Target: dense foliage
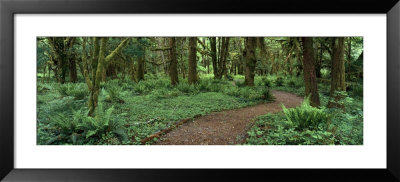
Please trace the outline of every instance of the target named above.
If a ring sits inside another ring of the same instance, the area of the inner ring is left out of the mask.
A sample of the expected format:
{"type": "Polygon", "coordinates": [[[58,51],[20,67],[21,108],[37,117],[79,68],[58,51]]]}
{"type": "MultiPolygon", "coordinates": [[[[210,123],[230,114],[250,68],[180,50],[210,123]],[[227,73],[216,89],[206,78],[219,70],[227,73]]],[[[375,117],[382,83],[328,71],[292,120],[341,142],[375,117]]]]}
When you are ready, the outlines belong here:
{"type": "MultiPolygon", "coordinates": [[[[311,107],[307,98],[299,107],[286,109],[283,105],[283,112],[259,116],[248,133],[246,144],[257,145],[331,145],[339,144],[342,145],[359,145],[363,144],[363,129],[362,90],[360,95],[358,89],[354,89],[348,93],[353,97],[344,97],[342,103],[346,106],[346,110],[323,107],[319,108],[311,107]]],[[[287,91],[304,96],[304,86],[300,86],[302,82],[292,82],[297,78],[293,78],[287,80],[283,86],[276,86],[271,88],[274,89],[287,91]],[[292,83],[300,83],[298,86],[292,83]]],[[[322,105],[327,105],[329,100],[329,88],[320,83],[321,93],[322,105]]],[[[270,80],[274,80],[274,77],[269,77],[270,80]]]]}
{"type": "Polygon", "coordinates": [[[128,79],[122,80],[111,80],[102,86],[99,105],[93,118],[87,115],[86,95],[82,97],[82,93],[88,93],[87,88],[81,83],[71,83],[60,85],[53,83],[38,83],[38,144],[140,144],[141,140],[154,133],[167,127],[177,121],[199,115],[204,115],[211,112],[244,107],[272,100],[268,87],[260,86],[253,87],[237,86],[233,85],[231,81],[225,80],[215,80],[205,74],[197,85],[190,85],[184,80],[175,87],[169,86],[169,79],[163,79],[160,74],[161,79],[156,76],[147,76],[145,80],[137,83],[128,79]]]}
{"type": "Polygon", "coordinates": [[[247,107],[263,103],[275,102],[271,90],[285,91],[306,98],[302,104],[293,108],[282,105],[280,112],[259,116],[250,123],[244,144],[261,145],[363,145],[363,37],[357,37],[189,37],[37,37],[37,145],[95,145],[154,144],[158,137],[144,143],[142,141],[157,132],[169,128],[181,120],[206,115],[214,112],[247,107]]]}

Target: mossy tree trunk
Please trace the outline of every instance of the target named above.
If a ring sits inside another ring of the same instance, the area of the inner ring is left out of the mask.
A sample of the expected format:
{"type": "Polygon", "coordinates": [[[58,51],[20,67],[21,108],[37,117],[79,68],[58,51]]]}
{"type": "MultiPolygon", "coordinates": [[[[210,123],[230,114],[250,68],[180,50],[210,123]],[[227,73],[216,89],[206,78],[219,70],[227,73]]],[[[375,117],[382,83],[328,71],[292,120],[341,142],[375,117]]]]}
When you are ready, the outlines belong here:
{"type": "Polygon", "coordinates": [[[74,83],[77,82],[77,76],[76,63],[75,59],[77,58],[74,56],[70,58],[69,65],[70,81],[74,83]]]}
{"type": "Polygon", "coordinates": [[[196,83],[197,81],[197,69],[196,71],[197,63],[197,59],[196,61],[197,53],[197,49],[196,51],[197,45],[197,38],[195,37],[190,37],[189,40],[189,51],[188,68],[189,66],[188,75],[188,83],[191,84],[196,83]]]}
{"type": "Polygon", "coordinates": [[[143,38],[138,38],[138,42],[139,42],[138,48],[139,54],[136,67],[136,72],[135,70],[136,76],[136,82],[138,82],[142,80],[144,80],[144,71],[145,57],[146,51],[145,53],[145,48],[141,43],[141,39],[143,38]]]}
{"type": "Polygon", "coordinates": [[[178,72],[178,64],[177,59],[176,46],[176,42],[175,37],[171,37],[169,38],[170,48],[170,60],[169,73],[171,81],[171,85],[175,85],[179,83],[178,72]]]}
{"type": "Polygon", "coordinates": [[[238,38],[238,43],[239,51],[241,54],[239,56],[239,60],[238,71],[237,73],[241,75],[243,74],[244,56],[245,54],[242,45],[242,38],[238,38]]]}
{"type": "MultiPolygon", "coordinates": [[[[48,37],[47,39],[50,47],[51,49],[52,55],[53,65],[56,65],[56,69],[54,70],[56,78],[59,83],[64,84],[66,80],[66,75],[68,71],[69,65],[73,65],[70,63],[71,59],[72,52],[71,50],[74,44],[76,38],[74,37],[67,37],[69,38],[61,37],[48,37]]],[[[75,77],[76,75],[76,67],[75,69],[75,77]]]]}
{"type": "Polygon", "coordinates": [[[219,57],[218,71],[219,71],[217,79],[221,79],[222,77],[227,75],[227,59],[229,52],[229,45],[230,37],[221,37],[220,40],[221,38],[219,57]]]}
{"type": "Polygon", "coordinates": [[[245,85],[248,86],[254,86],[254,81],[256,62],[256,48],[257,38],[253,37],[250,37],[246,38],[244,54],[245,64],[245,85]]]}
{"type": "Polygon", "coordinates": [[[313,38],[309,37],[302,37],[303,47],[303,68],[304,74],[303,72],[304,77],[305,91],[306,96],[310,96],[310,104],[315,107],[318,107],[320,104],[320,100],[318,92],[316,76],[315,68],[314,63],[314,58],[313,42],[313,38]]]}
{"type": "Polygon", "coordinates": [[[92,39],[93,48],[90,52],[90,61],[87,57],[86,48],[87,38],[85,37],[82,42],[82,58],[84,73],[85,81],[89,89],[90,93],[88,102],[89,112],[89,116],[93,116],[96,106],[97,108],[100,86],[102,79],[103,75],[104,65],[107,65],[129,42],[130,38],[125,38],[109,55],[105,55],[108,38],[100,38],[96,37],[92,39]],[[91,68],[88,66],[91,65],[91,68]]]}
{"type": "Polygon", "coordinates": [[[210,37],[211,56],[212,63],[213,67],[214,78],[218,78],[219,76],[218,77],[219,72],[218,67],[217,52],[216,41],[216,37],[210,37]]]}
{"type": "Polygon", "coordinates": [[[315,60],[316,64],[315,66],[316,72],[316,76],[317,78],[321,78],[321,70],[322,62],[323,50],[322,41],[319,46],[319,53],[317,49],[317,55],[319,55],[315,57],[318,59],[315,60]]]}
{"type": "Polygon", "coordinates": [[[345,76],[345,69],[344,48],[344,37],[337,37],[339,38],[334,38],[333,50],[332,54],[332,58],[331,79],[331,87],[330,92],[331,100],[328,104],[328,107],[332,107],[343,108],[344,106],[340,104],[337,103],[342,99],[341,96],[336,94],[337,91],[346,91],[345,76]],[[334,102],[331,101],[334,100],[334,102]]]}

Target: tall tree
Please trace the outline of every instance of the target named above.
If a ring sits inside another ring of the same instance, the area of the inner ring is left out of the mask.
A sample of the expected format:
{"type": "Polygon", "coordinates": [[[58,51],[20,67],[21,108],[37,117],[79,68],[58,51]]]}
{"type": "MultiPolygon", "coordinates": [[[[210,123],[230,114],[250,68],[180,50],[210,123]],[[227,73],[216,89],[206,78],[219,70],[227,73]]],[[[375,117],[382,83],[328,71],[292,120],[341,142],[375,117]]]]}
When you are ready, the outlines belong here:
{"type": "Polygon", "coordinates": [[[305,94],[310,97],[310,102],[312,106],[316,107],[320,105],[320,101],[318,92],[316,76],[315,68],[314,63],[314,58],[313,42],[313,38],[309,37],[302,37],[303,47],[303,68],[304,74],[303,72],[304,78],[305,90],[305,94]]]}
{"type": "Polygon", "coordinates": [[[211,54],[211,58],[213,67],[214,78],[215,78],[219,77],[217,76],[219,72],[218,68],[217,51],[216,41],[216,37],[210,37],[211,54]]]}
{"type": "Polygon", "coordinates": [[[82,59],[83,65],[85,81],[89,89],[90,93],[89,100],[88,99],[89,115],[93,116],[95,109],[98,104],[98,99],[100,87],[100,82],[102,81],[102,77],[104,66],[110,62],[129,42],[130,38],[126,38],[120,42],[117,48],[114,49],[111,53],[106,56],[105,51],[106,53],[106,47],[108,38],[99,38],[97,37],[93,38],[93,49],[89,51],[90,53],[90,60],[88,60],[86,49],[87,38],[85,36],[82,41],[82,59]]]}
{"type": "Polygon", "coordinates": [[[253,37],[248,37],[246,38],[244,54],[245,64],[245,85],[250,86],[254,86],[254,81],[256,62],[256,50],[257,38],[253,37]]]}
{"type": "Polygon", "coordinates": [[[221,79],[225,74],[225,77],[227,73],[227,69],[226,67],[229,47],[230,37],[212,37],[210,38],[211,52],[211,56],[213,67],[214,78],[217,79],[221,79]],[[218,42],[218,50],[217,47],[217,40],[218,42]]]}
{"type": "Polygon", "coordinates": [[[344,48],[344,37],[336,37],[338,38],[334,38],[333,47],[332,58],[331,79],[331,86],[330,93],[331,99],[335,100],[335,102],[330,101],[328,104],[328,107],[334,107],[343,108],[343,106],[339,104],[338,105],[338,101],[342,99],[341,96],[336,94],[337,91],[346,91],[345,78],[345,69],[344,48]]]}
{"type": "Polygon", "coordinates": [[[136,82],[138,82],[142,80],[144,80],[144,73],[145,55],[146,53],[143,41],[143,39],[139,37],[138,39],[137,37],[138,43],[138,51],[139,53],[136,68],[136,72],[135,70],[136,76],[136,82]]]}
{"type": "Polygon", "coordinates": [[[76,82],[77,77],[76,74],[76,66],[74,58],[72,56],[72,49],[75,41],[75,37],[49,37],[47,38],[52,54],[52,59],[53,63],[56,67],[54,70],[55,76],[59,83],[65,83],[66,79],[66,75],[68,71],[68,67],[70,70],[70,78],[72,82],[76,82]]]}
{"type": "Polygon", "coordinates": [[[316,65],[315,67],[316,71],[316,76],[317,78],[321,78],[321,68],[322,64],[323,50],[322,42],[320,42],[319,45],[319,53],[317,48],[316,65]]]}
{"type": "Polygon", "coordinates": [[[197,69],[196,71],[197,63],[196,58],[197,50],[196,52],[197,44],[197,38],[195,37],[190,37],[189,40],[189,55],[188,64],[189,68],[188,73],[188,83],[191,84],[196,83],[197,81],[197,69]]]}
{"type": "Polygon", "coordinates": [[[219,38],[221,39],[219,57],[219,72],[217,78],[220,79],[223,77],[221,76],[226,76],[227,74],[227,59],[229,52],[229,45],[230,37],[223,37],[219,38]]]}
{"type": "Polygon", "coordinates": [[[239,51],[239,61],[238,70],[238,74],[243,74],[243,68],[244,66],[243,67],[244,63],[243,65],[244,59],[244,53],[243,55],[244,51],[242,45],[243,40],[241,39],[243,38],[238,38],[238,42],[236,43],[238,43],[239,51]]]}
{"type": "Polygon", "coordinates": [[[175,84],[179,83],[178,72],[178,68],[177,70],[178,65],[176,49],[176,42],[175,37],[171,37],[169,38],[170,40],[170,67],[169,65],[170,70],[169,74],[170,74],[171,81],[171,85],[177,85],[175,84]]]}

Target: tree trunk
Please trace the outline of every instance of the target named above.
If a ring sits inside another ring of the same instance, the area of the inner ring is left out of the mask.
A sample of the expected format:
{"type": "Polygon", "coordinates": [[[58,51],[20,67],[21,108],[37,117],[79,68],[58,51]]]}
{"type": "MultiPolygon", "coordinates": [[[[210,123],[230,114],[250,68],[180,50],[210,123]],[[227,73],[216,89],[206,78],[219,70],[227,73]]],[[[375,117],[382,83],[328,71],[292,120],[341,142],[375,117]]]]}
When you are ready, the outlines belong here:
{"type": "Polygon", "coordinates": [[[95,37],[93,41],[93,50],[90,51],[91,55],[90,54],[91,61],[87,60],[86,45],[87,38],[83,38],[82,47],[82,58],[84,73],[85,81],[87,85],[90,92],[89,101],[88,99],[89,116],[94,116],[95,109],[98,104],[98,100],[100,85],[102,78],[102,74],[104,69],[104,65],[109,64],[112,59],[127,45],[130,39],[128,37],[120,43],[118,47],[113,50],[109,55],[105,56],[106,49],[106,45],[109,38],[99,38],[95,37]],[[91,67],[91,71],[89,74],[89,64],[91,67]]]}
{"type": "MultiPolygon", "coordinates": [[[[351,54],[352,51],[351,46],[351,37],[347,37],[346,40],[347,38],[347,47],[346,58],[345,62],[348,62],[347,63],[347,65],[350,65],[352,59],[351,54]]],[[[353,80],[350,78],[352,78],[350,74],[351,74],[351,71],[350,66],[348,66],[346,68],[346,63],[345,64],[345,66],[346,70],[344,71],[348,74],[346,76],[348,80],[349,81],[353,80]]]]}
{"type": "Polygon", "coordinates": [[[136,81],[135,74],[136,76],[136,72],[135,69],[136,71],[135,65],[133,59],[130,59],[129,68],[129,72],[128,72],[130,76],[130,78],[132,81],[136,81]]]}
{"type": "Polygon", "coordinates": [[[189,40],[189,57],[188,64],[189,68],[188,73],[188,83],[191,84],[196,83],[197,81],[197,73],[196,66],[197,68],[196,58],[197,50],[196,52],[197,44],[197,38],[195,37],[190,37],[189,40]]]}
{"type": "Polygon", "coordinates": [[[178,65],[176,53],[176,42],[175,37],[171,37],[170,40],[170,67],[169,65],[170,71],[171,85],[176,85],[178,82],[179,84],[178,71],[177,69],[178,65]]]}
{"type": "Polygon", "coordinates": [[[322,62],[323,50],[322,43],[320,43],[319,56],[317,56],[316,65],[316,76],[317,78],[321,78],[321,70],[322,62]]]}
{"type": "Polygon", "coordinates": [[[141,38],[137,38],[139,43],[138,49],[140,56],[139,54],[138,59],[136,67],[136,82],[138,82],[142,80],[144,80],[144,72],[145,56],[145,50],[144,46],[140,43],[141,38]]]}
{"type": "Polygon", "coordinates": [[[222,37],[221,36],[220,41],[221,39],[220,48],[219,52],[220,50],[219,56],[220,54],[218,67],[219,71],[217,79],[221,79],[222,77],[227,75],[227,66],[226,68],[227,60],[227,56],[229,52],[228,53],[229,46],[229,42],[230,38],[228,37],[222,37]]]}
{"type": "Polygon", "coordinates": [[[246,37],[246,45],[244,53],[245,63],[245,85],[250,86],[254,86],[254,79],[255,73],[254,73],[256,65],[256,48],[257,38],[252,37],[248,37],[247,39],[246,37]]]}
{"type": "Polygon", "coordinates": [[[315,107],[317,107],[320,105],[320,101],[318,92],[316,76],[314,64],[314,60],[313,39],[310,37],[302,37],[303,47],[303,70],[305,89],[305,94],[310,97],[310,104],[315,107]]]}
{"type": "Polygon", "coordinates": [[[216,39],[216,37],[212,37],[210,38],[211,52],[211,57],[213,68],[214,77],[216,80],[219,76],[218,64],[216,63],[218,62],[217,57],[216,39]]]}
{"type": "Polygon", "coordinates": [[[344,38],[342,37],[338,37],[340,38],[335,38],[334,43],[332,60],[331,77],[331,87],[330,91],[331,99],[335,100],[335,102],[331,102],[331,100],[328,104],[328,107],[332,107],[343,108],[344,106],[337,103],[339,100],[343,99],[334,92],[341,91],[346,91],[345,78],[345,73],[344,46],[344,38]]]}
{"type": "Polygon", "coordinates": [[[242,46],[242,42],[241,38],[239,38],[238,45],[240,54],[239,59],[238,70],[238,74],[242,75],[243,73],[243,68],[244,58],[244,54],[245,54],[243,49],[242,46]]]}
{"type": "MultiPolygon", "coordinates": [[[[60,37],[51,37],[47,38],[53,54],[52,58],[53,58],[54,65],[56,65],[56,67],[54,71],[55,73],[56,78],[59,83],[63,84],[65,83],[65,79],[68,68],[68,64],[69,60],[67,55],[68,49],[68,44],[69,46],[67,39],[60,37]]],[[[68,39],[68,40],[72,40],[70,39],[68,39]]]]}
{"type": "Polygon", "coordinates": [[[70,77],[70,81],[74,83],[77,82],[77,74],[75,56],[74,56],[70,58],[69,59],[69,69],[70,77]]]}

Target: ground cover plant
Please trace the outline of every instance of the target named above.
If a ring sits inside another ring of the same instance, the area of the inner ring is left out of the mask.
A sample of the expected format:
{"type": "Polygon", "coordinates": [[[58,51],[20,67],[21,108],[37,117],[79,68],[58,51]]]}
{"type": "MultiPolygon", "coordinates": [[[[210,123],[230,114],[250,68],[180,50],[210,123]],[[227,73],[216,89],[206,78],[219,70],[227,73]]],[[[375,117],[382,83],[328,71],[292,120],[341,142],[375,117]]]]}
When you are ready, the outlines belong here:
{"type": "Polygon", "coordinates": [[[363,37],[272,37],[84,37],[37,37],[37,145],[106,145],[217,144],[274,145],[363,145],[363,37]]]}

